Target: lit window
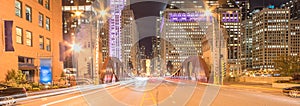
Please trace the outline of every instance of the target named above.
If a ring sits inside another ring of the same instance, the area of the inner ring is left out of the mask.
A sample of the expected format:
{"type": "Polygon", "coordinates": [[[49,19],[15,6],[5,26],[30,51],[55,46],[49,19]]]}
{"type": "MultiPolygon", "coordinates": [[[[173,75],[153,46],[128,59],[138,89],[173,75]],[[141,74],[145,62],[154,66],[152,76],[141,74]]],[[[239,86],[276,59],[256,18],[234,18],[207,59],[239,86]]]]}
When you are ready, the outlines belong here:
{"type": "Polygon", "coordinates": [[[20,44],[24,43],[23,42],[23,39],[22,28],[20,28],[16,27],[16,42],[20,44]]]}
{"type": "Polygon", "coordinates": [[[50,20],[47,16],[46,19],[46,30],[50,30],[50,20]]]}
{"type": "Polygon", "coordinates": [[[26,5],[25,11],[26,9],[26,20],[32,22],[32,11],[31,7],[27,6],[26,5]]]}
{"type": "Polygon", "coordinates": [[[39,13],[39,26],[43,27],[43,14],[39,13]]]}
{"type": "Polygon", "coordinates": [[[45,0],[45,6],[49,11],[50,9],[50,1],[49,0],[45,0]]]}
{"type": "Polygon", "coordinates": [[[20,1],[16,0],[15,3],[15,12],[16,16],[21,17],[22,17],[22,3],[20,1]]]}
{"type": "Polygon", "coordinates": [[[44,49],[44,38],[41,34],[39,37],[39,43],[40,49],[44,49]]]}
{"type": "Polygon", "coordinates": [[[46,49],[47,51],[51,51],[51,42],[50,38],[47,38],[46,41],[46,49]]]}
{"type": "Polygon", "coordinates": [[[26,31],[26,45],[28,46],[32,46],[32,32],[28,31],[26,31]]]}
{"type": "Polygon", "coordinates": [[[43,5],[43,0],[38,0],[38,3],[42,5],[43,5]]]}

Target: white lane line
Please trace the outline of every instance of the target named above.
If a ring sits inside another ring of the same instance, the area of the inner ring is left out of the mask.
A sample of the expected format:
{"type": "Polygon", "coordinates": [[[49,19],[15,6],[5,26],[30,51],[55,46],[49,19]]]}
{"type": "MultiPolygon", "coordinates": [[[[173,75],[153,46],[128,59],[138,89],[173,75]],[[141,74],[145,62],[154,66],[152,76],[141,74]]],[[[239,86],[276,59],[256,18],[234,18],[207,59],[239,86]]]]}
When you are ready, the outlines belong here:
{"type": "Polygon", "coordinates": [[[56,101],[52,102],[42,105],[40,106],[46,106],[55,104],[66,101],[77,98],[88,95],[103,91],[109,89],[115,88],[123,85],[119,85],[117,86],[107,87],[109,88],[99,90],[84,94],[75,96],[68,98],[56,101]]]}
{"type": "Polygon", "coordinates": [[[73,94],[84,91],[87,91],[99,88],[105,88],[102,86],[106,86],[107,85],[100,86],[102,85],[94,87],[88,86],[77,88],[72,89],[64,91],[57,92],[46,94],[31,96],[24,98],[17,99],[17,101],[19,101],[21,103],[26,103],[24,104],[28,103],[39,100],[41,100],[37,98],[39,98],[50,97],[56,95],[60,96],[65,95],[73,94]]]}

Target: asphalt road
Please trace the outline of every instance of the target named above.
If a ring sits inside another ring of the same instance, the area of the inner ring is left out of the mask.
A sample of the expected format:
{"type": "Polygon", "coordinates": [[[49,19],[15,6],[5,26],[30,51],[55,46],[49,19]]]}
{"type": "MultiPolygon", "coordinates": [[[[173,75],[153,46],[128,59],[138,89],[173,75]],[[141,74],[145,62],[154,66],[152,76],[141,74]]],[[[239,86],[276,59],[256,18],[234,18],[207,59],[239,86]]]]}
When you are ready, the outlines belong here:
{"type": "Polygon", "coordinates": [[[106,88],[101,88],[89,91],[82,92],[78,91],[66,94],[59,95],[25,101],[19,102],[18,105],[29,106],[38,106],[42,105],[47,106],[110,106],[117,106],[128,105],[132,106],[145,105],[173,106],[180,106],[184,105],[191,106],[201,105],[206,106],[210,105],[215,106],[300,106],[300,98],[293,98],[282,95],[279,91],[274,91],[266,92],[266,89],[261,90],[259,89],[249,90],[249,89],[227,86],[227,87],[211,85],[205,85],[192,82],[184,81],[180,83],[176,83],[167,81],[157,80],[146,80],[142,81],[137,81],[137,82],[122,86],[114,86],[106,88]]]}

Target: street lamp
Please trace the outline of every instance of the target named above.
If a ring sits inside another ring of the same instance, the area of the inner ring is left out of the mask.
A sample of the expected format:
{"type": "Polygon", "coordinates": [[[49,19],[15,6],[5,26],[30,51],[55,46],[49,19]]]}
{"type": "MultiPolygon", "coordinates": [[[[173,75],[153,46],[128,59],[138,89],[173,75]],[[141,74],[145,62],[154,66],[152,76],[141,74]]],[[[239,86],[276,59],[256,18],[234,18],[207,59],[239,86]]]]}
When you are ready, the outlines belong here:
{"type": "MultiPolygon", "coordinates": [[[[93,50],[94,49],[93,46],[94,48],[93,44],[94,46],[93,39],[93,26],[94,28],[93,21],[95,17],[96,20],[96,36],[97,38],[95,39],[99,40],[98,35],[99,35],[98,33],[99,31],[98,32],[99,27],[98,29],[99,22],[98,24],[97,19],[102,19],[102,23],[104,19],[105,20],[106,20],[106,16],[108,16],[107,11],[106,13],[107,9],[106,7],[106,9],[102,9],[103,6],[100,6],[101,9],[97,9],[97,8],[91,10],[91,13],[89,17],[90,19],[90,24],[92,24],[91,27],[91,32],[90,36],[91,34],[90,41],[92,46],[90,47],[91,59],[90,58],[91,64],[91,75],[92,79],[95,84],[99,81],[95,80],[95,75],[93,74],[97,74],[99,73],[95,73],[94,68],[94,57],[93,53],[94,55],[93,50]],[[95,16],[94,18],[93,16],[93,14],[94,12],[95,16]],[[93,11],[94,10],[96,11],[93,11]]],[[[98,40],[96,43],[97,45],[94,47],[99,47],[98,40]]],[[[96,51],[96,54],[97,56],[97,52],[99,51],[96,51]]],[[[96,78],[98,79],[97,75],[96,78]]],[[[95,50],[99,50],[97,49],[96,49],[95,50]]]]}
{"type": "Polygon", "coordinates": [[[75,16],[80,17],[82,14],[82,12],[80,11],[76,11],[74,12],[75,16]]]}
{"type": "MultiPolygon", "coordinates": [[[[109,14],[107,14],[107,10],[108,12],[109,8],[104,8],[104,7],[103,3],[100,3],[100,8],[93,8],[93,5],[92,8],[90,11],[90,15],[88,16],[91,28],[90,31],[90,51],[91,55],[90,58],[91,68],[90,66],[91,70],[91,80],[92,78],[93,82],[95,82],[94,75],[95,74],[94,71],[94,54],[93,50],[95,46],[94,47],[93,38],[93,29],[94,25],[93,23],[96,18],[97,30],[96,35],[98,38],[97,34],[98,36],[98,24],[97,19],[103,18],[102,19],[102,21],[107,19],[105,18],[109,16],[109,14]]],[[[75,11],[74,13],[77,18],[78,16],[78,24],[79,24],[81,16],[85,17],[84,16],[84,15],[82,11],[75,11]]],[[[80,52],[81,47],[77,45],[74,45],[74,49],[77,50],[79,49],[80,52]]],[[[77,65],[78,67],[78,62],[77,65]]]]}
{"type": "Polygon", "coordinates": [[[215,30],[215,18],[212,19],[213,33],[213,50],[212,52],[217,54],[214,54],[215,57],[214,60],[215,61],[214,64],[213,72],[214,76],[214,82],[218,84],[223,84],[222,68],[221,65],[222,67],[222,62],[221,62],[223,55],[222,57],[221,50],[221,34],[220,19],[220,15],[218,13],[216,14],[211,13],[211,10],[207,9],[204,12],[204,13],[207,17],[207,19],[208,21],[211,16],[217,15],[218,27],[219,30],[217,34],[218,34],[218,40],[217,38],[215,30]],[[218,69],[215,68],[218,67],[218,69]]]}

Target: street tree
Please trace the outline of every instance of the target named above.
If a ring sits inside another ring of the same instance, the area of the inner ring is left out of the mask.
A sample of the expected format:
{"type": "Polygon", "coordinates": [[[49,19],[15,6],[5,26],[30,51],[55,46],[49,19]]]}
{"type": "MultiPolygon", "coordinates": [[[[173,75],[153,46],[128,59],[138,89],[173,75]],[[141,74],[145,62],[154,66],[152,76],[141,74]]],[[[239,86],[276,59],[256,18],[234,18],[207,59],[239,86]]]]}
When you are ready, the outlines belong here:
{"type": "Polygon", "coordinates": [[[7,83],[10,83],[23,84],[27,82],[26,77],[26,75],[22,73],[22,71],[21,70],[17,71],[16,72],[13,68],[12,70],[9,70],[6,75],[6,78],[5,79],[7,83]]]}
{"type": "Polygon", "coordinates": [[[279,71],[281,75],[288,76],[294,77],[292,78],[298,80],[299,80],[300,70],[300,56],[278,56],[280,57],[276,60],[275,61],[275,68],[279,71]]]}

